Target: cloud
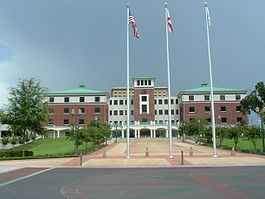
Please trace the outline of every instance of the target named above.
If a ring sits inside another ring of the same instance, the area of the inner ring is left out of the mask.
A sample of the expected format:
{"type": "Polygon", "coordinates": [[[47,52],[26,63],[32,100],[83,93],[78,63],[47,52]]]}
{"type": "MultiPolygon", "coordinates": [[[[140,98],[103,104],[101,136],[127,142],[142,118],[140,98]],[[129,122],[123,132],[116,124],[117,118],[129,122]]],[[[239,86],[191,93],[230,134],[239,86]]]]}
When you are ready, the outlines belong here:
{"type": "Polygon", "coordinates": [[[13,81],[17,79],[15,77],[14,79],[16,68],[16,64],[13,62],[0,62],[0,72],[1,70],[0,77],[0,107],[1,109],[4,105],[8,103],[9,90],[12,85],[16,82],[13,81]]]}

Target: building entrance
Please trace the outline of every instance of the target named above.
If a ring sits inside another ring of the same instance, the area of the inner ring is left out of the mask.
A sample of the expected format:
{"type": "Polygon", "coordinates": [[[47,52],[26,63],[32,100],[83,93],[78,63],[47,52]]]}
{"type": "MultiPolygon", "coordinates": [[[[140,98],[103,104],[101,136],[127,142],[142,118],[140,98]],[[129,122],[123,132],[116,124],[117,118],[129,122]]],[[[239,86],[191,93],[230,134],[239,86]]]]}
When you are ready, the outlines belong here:
{"type": "Polygon", "coordinates": [[[151,137],[151,133],[149,129],[144,129],[140,130],[140,137],[151,137]]]}

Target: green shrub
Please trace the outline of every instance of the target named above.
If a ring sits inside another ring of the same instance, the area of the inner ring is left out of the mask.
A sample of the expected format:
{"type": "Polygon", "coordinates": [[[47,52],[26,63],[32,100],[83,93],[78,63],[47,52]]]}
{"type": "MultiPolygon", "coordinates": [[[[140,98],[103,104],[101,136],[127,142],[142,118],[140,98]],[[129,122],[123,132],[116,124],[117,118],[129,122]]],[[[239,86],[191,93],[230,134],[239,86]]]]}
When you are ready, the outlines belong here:
{"type": "MultiPolygon", "coordinates": [[[[23,151],[21,150],[2,150],[4,151],[0,151],[0,157],[22,157],[23,151]]],[[[28,150],[24,151],[24,156],[33,156],[34,152],[33,154],[33,151],[26,151],[28,150]]]]}
{"type": "Polygon", "coordinates": [[[1,140],[2,145],[6,146],[9,142],[9,138],[7,137],[3,137],[1,140]]]}

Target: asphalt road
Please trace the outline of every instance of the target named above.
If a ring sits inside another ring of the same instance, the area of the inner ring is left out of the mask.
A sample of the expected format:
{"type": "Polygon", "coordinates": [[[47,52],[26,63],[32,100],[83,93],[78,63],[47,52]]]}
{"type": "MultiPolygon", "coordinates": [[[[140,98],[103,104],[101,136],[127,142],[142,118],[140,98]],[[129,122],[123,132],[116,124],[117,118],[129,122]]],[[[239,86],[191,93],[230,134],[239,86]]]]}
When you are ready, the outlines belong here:
{"type": "Polygon", "coordinates": [[[237,199],[242,198],[264,198],[265,194],[265,167],[225,167],[221,168],[214,167],[210,168],[160,168],[138,169],[104,169],[82,168],[57,168],[6,185],[0,186],[0,199],[92,199],[96,198],[101,199],[142,199],[155,198],[164,199],[179,198],[184,199],[188,198],[205,199],[218,199],[233,198],[237,199]]]}

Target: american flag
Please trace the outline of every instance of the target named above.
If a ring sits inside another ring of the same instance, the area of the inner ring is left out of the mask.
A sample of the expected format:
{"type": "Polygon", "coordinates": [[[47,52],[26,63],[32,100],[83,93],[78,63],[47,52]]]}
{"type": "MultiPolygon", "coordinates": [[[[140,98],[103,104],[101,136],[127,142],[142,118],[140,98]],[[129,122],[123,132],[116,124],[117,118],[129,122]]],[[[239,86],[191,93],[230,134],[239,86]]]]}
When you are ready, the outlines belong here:
{"type": "Polygon", "coordinates": [[[130,11],[129,12],[129,17],[128,21],[129,19],[129,24],[131,24],[133,29],[134,36],[138,38],[139,40],[140,35],[137,29],[136,21],[135,20],[130,11]]]}
{"type": "Polygon", "coordinates": [[[170,15],[168,10],[166,7],[167,18],[168,28],[169,32],[173,32],[173,25],[172,24],[170,15]]]}

